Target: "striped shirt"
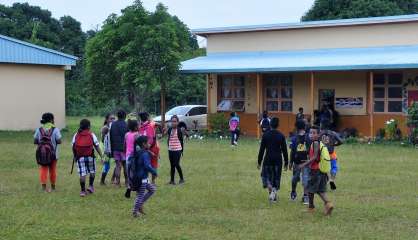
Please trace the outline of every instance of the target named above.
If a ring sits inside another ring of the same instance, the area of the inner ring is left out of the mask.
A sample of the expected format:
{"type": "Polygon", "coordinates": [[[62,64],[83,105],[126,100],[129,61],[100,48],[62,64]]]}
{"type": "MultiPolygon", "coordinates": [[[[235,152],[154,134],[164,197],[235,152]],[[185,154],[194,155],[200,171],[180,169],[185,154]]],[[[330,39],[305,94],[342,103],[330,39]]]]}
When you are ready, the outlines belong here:
{"type": "Polygon", "coordinates": [[[171,133],[169,137],[169,145],[168,147],[169,151],[181,151],[182,149],[182,147],[179,138],[178,139],[177,129],[172,129],[171,133]]]}

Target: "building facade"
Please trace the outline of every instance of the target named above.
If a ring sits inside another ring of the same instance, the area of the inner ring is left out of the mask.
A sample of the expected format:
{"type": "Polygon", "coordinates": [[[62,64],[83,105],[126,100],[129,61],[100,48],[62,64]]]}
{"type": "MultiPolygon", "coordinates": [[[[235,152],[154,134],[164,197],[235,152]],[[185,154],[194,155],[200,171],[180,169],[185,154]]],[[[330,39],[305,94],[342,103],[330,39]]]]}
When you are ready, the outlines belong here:
{"type": "Polygon", "coordinates": [[[43,112],[52,112],[55,116],[56,125],[61,128],[65,127],[65,71],[69,69],[76,64],[76,57],[38,46],[0,35],[0,130],[32,130],[39,126],[39,121],[43,112]]]}
{"type": "Polygon", "coordinates": [[[409,105],[418,99],[418,33],[413,30],[418,28],[418,14],[401,16],[309,22],[284,24],[216,28],[195,30],[194,33],[207,38],[207,56],[193,59],[183,62],[182,73],[203,73],[208,75],[208,105],[209,113],[236,111],[241,118],[241,128],[246,135],[259,136],[260,132],[258,121],[263,111],[267,110],[271,115],[280,117],[281,129],[286,134],[294,129],[295,117],[299,107],[304,108],[305,115],[310,116],[324,104],[329,104],[341,115],[337,129],[356,128],[362,136],[374,136],[380,128],[384,128],[385,121],[396,118],[403,133],[407,135],[406,112],[409,105]]]}

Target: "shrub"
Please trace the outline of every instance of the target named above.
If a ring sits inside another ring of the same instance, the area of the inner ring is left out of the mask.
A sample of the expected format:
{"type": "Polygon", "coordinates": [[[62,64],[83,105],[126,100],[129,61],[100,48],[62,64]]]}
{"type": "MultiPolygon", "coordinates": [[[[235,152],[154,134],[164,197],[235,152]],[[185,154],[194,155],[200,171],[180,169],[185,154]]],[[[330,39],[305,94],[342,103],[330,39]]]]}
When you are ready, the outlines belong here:
{"type": "Polygon", "coordinates": [[[394,119],[390,119],[392,120],[388,120],[385,124],[385,131],[389,140],[400,140],[401,138],[401,133],[399,128],[398,130],[398,121],[394,119]]]}
{"type": "Polygon", "coordinates": [[[228,129],[228,120],[224,114],[222,113],[218,113],[214,114],[210,114],[208,117],[208,119],[210,130],[210,132],[214,134],[225,135],[228,129]]]}
{"type": "Polygon", "coordinates": [[[411,143],[416,144],[418,143],[418,103],[414,103],[408,108],[407,125],[410,130],[410,134],[409,138],[411,143]]]}

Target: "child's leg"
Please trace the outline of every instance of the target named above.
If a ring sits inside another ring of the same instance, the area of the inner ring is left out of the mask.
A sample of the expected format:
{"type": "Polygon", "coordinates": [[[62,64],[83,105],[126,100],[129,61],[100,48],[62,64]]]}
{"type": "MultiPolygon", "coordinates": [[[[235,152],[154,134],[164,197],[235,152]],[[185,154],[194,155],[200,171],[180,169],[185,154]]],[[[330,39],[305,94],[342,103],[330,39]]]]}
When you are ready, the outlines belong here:
{"type": "Polygon", "coordinates": [[[89,186],[92,187],[94,186],[95,174],[96,173],[91,173],[89,177],[89,186]]]}
{"type": "Polygon", "coordinates": [[[154,194],[156,190],[156,186],[153,184],[148,183],[144,185],[146,185],[147,192],[144,196],[143,200],[143,204],[154,194]]]}
{"type": "Polygon", "coordinates": [[[48,173],[48,166],[41,166],[40,164],[39,168],[40,182],[42,186],[43,190],[46,190],[46,186],[48,173]]]}
{"type": "Polygon", "coordinates": [[[175,168],[175,158],[174,153],[173,151],[169,151],[169,155],[170,167],[170,182],[172,183],[174,182],[175,168]]]}
{"type": "Polygon", "coordinates": [[[80,176],[80,182],[81,192],[85,192],[86,190],[85,184],[86,180],[86,177],[84,176],[80,176]]]}
{"type": "Polygon", "coordinates": [[[126,159],[124,162],[123,160],[121,164],[122,164],[123,171],[125,182],[125,186],[128,187],[128,179],[127,172],[126,163],[126,159]]]}
{"type": "Polygon", "coordinates": [[[107,161],[107,159],[104,163],[102,173],[101,179],[100,183],[103,185],[105,184],[105,180],[108,173],[110,169],[110,161],[107,161]]]}
{"type": "Polygon", "coordinates": [[[314,202],[314,193],[308,193],[309,201],[309,208],[313,209],[314,207],[315,209],[314,202]]]}
{"type": "Polygon", "coordinates": [[[329,200],[326,194],[326,192],[321,192],[323,193],[318,193],[318,194],[324,203],[325,204],[329,202],[329,200]]]}
{"type": "Polygon", "coordinates": [[[56,172],[57,160],[54,160],[49,167],[50,182],[51,184],[52,189],[55,189],[56,178],[57,176],[56,172]]]}
{"type": "Polygon", "coordinates": [[[235,134],[234,131],[230,131],[231,137],[231,145],[234,145],[235,138],[235,134]]]}
{"type": "Polygon", "coordinates": [[[114,169],[115,180],[115,184],[120,185],[120,179],[122,164],[120,160],[117,160],[116,162],[115,171],[114,169]]]}
{"type": "Polygon", "coordinates": [[[175,166],[179,175],[180,180],[182,181],[184,180],[183,175],[183,174],[180,164],[181,156],[181,152],[179,151],[175,153],[176,157],[175,155],[175,166]]]}
{"type": "Polygon", "coordinates": [[[144,198],[145,196],[146,184],[141,184],[137,192],[137,196],[135,200],[134,205],[132,212],[135,214],[138,213],[143,204],[144,198]]]}
{"type": "Polygon", "coordinates": [[[240,130],[236,129],[235,132],[236,137],[235,141],[238,142],[240,135],[240,130]]]}
{"type": "Polygon", "coordinates": [[[292,188],[292,192],[296,192],[297,183],[300,181],[300,177],[301,171],[297,166],[294,166],[293,171],[292,182],[291,180],[292,188]]]}

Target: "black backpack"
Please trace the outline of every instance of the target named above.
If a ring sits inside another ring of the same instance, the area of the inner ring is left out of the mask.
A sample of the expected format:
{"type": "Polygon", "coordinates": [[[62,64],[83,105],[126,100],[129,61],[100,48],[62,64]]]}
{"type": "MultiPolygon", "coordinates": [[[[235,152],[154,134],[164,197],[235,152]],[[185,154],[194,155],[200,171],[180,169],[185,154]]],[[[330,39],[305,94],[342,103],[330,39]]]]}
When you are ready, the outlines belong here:
{"type": "Polygon", "coordinates": [[[296,162],[303,162],[307,160],[308,158],[308,149],[307,145],[306,136],[304,135],[297,135],[296,137],[295,158],[296,162]]]}
{"type": "Polygon", "coordinates": [[[128,172],[128,178],[129,184],[131,191],[138,191],[141,186],[142,182],[140,178],[137,173],[140,163],[139,163],[141,155],[146,151],[142,150],[139,150],[141,151],[135,151],[135,154],[131,155],[129,160],[130,164],[128,165],[128,169],[127,174],[128,172]]]}
{"type": "Polygon", "coordinates": [[[37,164],[41,165],[42,166],[47,166],[51,165],[52,161],[56,160],[56,157],[55,150],[52,143],[52,135],[54,131],[55,128],[51,128],[48,132],[47,134],[42,126],[39,130],[40,134],[40,138],[36,152],[36,158],[37,164]]]}

